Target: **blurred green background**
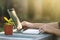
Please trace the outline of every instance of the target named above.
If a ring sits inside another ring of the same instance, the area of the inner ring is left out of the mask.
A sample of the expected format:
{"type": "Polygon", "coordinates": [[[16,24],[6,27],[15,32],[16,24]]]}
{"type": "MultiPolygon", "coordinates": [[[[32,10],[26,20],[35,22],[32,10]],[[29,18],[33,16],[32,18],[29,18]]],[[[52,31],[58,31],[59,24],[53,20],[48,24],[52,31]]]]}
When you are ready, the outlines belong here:
{"type": "MultiPolygon", "coordinates": [[[[42,23],[43,21],[43,23],[50,22],[55,22],[60,21],[60,0],[0,0],[0,20],[1,20],[1,16],[5,16],[9,17],[8,12],[7,14],[7,9],[12,8],[12,7],[15,8],[17,14],[20,20],[23,21],[36,22],[42,23]]],[[[0,21],[0,26],[3,26],[3,22],[4,21],[0,21]]]]}
{"type": "Polygon", "coordinates": [[[21,19],[24,20],[32,22],[53,22],[60,21],[60,0],[12,0],[13,6],[16,10],[17,14],[20,19],[21,21],[21,19]]]}

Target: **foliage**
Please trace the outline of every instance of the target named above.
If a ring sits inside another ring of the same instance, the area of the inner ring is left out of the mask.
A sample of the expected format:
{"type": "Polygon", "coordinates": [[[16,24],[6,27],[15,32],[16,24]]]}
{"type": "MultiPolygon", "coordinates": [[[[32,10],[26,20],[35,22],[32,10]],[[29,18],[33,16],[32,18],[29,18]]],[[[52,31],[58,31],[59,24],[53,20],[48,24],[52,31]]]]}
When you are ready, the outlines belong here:
{"type": "Polygon", "coordinates": [[[15,25],[11,17],[9,20],[7,17],[4,17],[4,18],[6,22],[5,24],[10,25],[15,25]]]}

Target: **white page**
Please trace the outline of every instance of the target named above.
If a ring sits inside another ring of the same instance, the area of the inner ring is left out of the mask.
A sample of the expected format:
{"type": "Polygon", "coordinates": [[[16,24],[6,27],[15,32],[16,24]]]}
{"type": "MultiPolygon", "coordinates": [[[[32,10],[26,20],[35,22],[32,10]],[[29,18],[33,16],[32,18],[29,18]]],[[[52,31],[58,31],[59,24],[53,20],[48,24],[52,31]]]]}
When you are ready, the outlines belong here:
{"type": "Polygon", "coordinates": [[[28,30],[23,31],[23,33],[34,34],[39,34],[39,30],[37,29],[26,29],[28,30]]]}

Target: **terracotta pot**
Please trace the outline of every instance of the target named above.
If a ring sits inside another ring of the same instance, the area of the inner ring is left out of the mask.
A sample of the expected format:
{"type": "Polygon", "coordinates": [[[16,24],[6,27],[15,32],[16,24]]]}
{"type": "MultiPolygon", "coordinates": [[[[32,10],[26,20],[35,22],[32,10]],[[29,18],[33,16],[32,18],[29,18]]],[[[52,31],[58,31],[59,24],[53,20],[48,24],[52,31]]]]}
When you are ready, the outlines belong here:
{"type": "Polygon", "coordinates": [[[4,25],[4,31],[5,35],[12,35],[13,31],[13,26],[11,25],[4,25]]]}

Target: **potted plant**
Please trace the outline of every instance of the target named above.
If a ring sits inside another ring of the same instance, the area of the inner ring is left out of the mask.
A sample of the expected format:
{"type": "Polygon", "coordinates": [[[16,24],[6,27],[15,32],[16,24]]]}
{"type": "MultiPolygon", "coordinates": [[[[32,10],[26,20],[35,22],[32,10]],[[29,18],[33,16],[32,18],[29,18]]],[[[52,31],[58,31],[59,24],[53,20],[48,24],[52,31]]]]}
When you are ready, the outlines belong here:
{"type": "Polygon", "coordinates": [[[5,35],[12,35],[13,31],[14,22],[13,22],[12,18],[8,19],[9,18],[5,17],[4,18],[6,22],[4,25],[4,31],[5,35]]]}

